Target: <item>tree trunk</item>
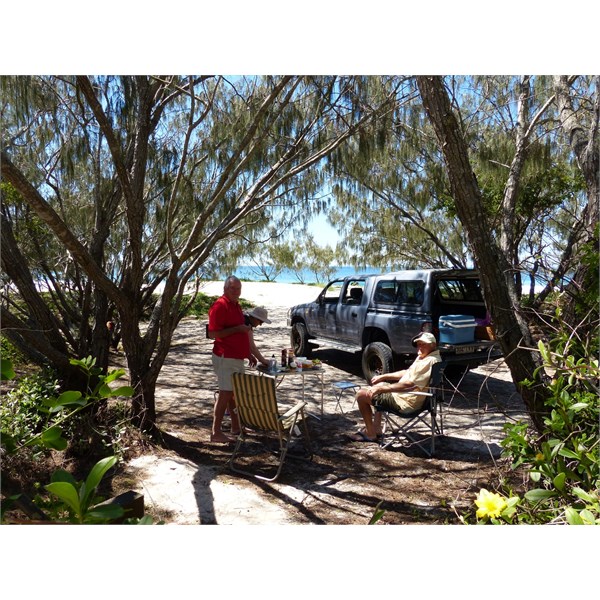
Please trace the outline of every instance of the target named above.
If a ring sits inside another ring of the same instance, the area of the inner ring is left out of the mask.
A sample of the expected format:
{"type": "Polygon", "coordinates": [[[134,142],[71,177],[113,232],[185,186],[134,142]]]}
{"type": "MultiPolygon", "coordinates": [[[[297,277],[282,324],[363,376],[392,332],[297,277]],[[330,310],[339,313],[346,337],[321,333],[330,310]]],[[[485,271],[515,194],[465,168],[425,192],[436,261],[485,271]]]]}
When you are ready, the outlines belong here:
{"type": "MultiPolygon", "coordinates": [[[[598,251],[598,208],[600,204],[600,142],[599,138],[600,120],[600,75],[594,78],[596,92],[593,107],[590,111],[590,124],[583,125],[581,112],[576,110],[571,93],[570,82],[568,76],[555,76],[554,81],[558,111],[562,129],[566,133],[586,183],[588,203],[583,212],[581,229],[571,241],[573,247],[571,251],[574,257],[581,259],[581,253],[585,246],[591,247],[598,251]]],[[[580,327],[580,320],[586,316],[579,309],[580,304],[586,306],[590,303],[580,300],[589,292],[588,283],[597,281],[598,266],[579,260],[568,289],[569,297],[563,313],[563,319],[573,327],[580,327]]],[[[588,320],[588,325],[593,320],[588,320]]]]}
{"type": "Polygon", "coordinates": [[[134,395],[132,398],[132,421],[140,430],[151,435],[157,434],[158,429],[156,423],[155,393],[156,379],[149,377],[147,373],[140,377],[131,375],[131,384],[134,389],[134,395]]]}
{"type": "Polygon", "coordinates": [[[144,341],[137,329],[137,321],[122,314],[122,341],[126,356],[129,373],[130,384],[134,390],[134,394],[131,400],[132,404],[132,420],[139,429],[150,434],[156,433],[155,386],[158,374],[150,368],[144,341]]]}
{"type": "Polygon", "coordinates": [[[510,273],[511,265],[490,234],[491,230],[484,211],[481,193],[469,161],[467,147],[457,120],[451,108],[450,102],[441,77],[419,76],[416,80],[425,106],[442,150],[458,215],[466,233],[479,270],[486,304],[493,320],[496,333],[514,382],[524,401],[534,425],[540,430],[543,423],[543,416],[546,412],[543,381],[538,377],[534,387],[523,386],[525,380],[535,381],[534,373],[541,364],[538,354],[531,350],[533,343],[526,319],[522,313],[510,273]]]}

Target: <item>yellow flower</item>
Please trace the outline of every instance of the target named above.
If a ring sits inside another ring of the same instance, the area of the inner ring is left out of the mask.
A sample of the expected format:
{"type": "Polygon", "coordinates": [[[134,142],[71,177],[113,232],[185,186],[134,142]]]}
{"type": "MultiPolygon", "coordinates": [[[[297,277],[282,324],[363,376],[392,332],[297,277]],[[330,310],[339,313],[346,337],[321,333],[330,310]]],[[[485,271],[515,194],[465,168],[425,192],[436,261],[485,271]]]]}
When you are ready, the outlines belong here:
{"type": "Polygon", "coordinates": [[[538,463],[539,462],[545,459],[543,454],[538,452],[535,457],[535,459],[538,463]]]}
{"type": "Polygon", "coordinates": [[[476,514],[477,518],[482,518],[486,517],[493,518],[498,517],[507,506],[505,499],[499,494],[490,492],[486,489],[482,487],[475,501],[478,508],[476,514]]]}

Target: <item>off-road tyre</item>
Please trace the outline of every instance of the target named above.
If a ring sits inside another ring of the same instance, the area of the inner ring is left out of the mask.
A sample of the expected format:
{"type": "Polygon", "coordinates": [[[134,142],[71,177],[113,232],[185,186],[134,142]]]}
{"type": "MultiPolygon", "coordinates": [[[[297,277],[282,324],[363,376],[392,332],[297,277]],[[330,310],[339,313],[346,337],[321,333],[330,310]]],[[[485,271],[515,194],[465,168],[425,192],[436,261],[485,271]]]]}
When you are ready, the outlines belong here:
{"type": "Polygon", "coordinates": [[[380,374],[392,372],[394,364],[393,354],[391,348],[383,342],[373,342],[365,347],[362,356],[362,370],[366,381],[370,384],[373,377],[380,374]]]}
{"type": "Polygon", "coordinates": [[[299,322],[293,324],[291,328],[290,338],[291,346],[294,350],[295,356],[303,356],[309,358],[312,352],[312,346],[308,340],[308,333],[304,323],[299,322]]]}

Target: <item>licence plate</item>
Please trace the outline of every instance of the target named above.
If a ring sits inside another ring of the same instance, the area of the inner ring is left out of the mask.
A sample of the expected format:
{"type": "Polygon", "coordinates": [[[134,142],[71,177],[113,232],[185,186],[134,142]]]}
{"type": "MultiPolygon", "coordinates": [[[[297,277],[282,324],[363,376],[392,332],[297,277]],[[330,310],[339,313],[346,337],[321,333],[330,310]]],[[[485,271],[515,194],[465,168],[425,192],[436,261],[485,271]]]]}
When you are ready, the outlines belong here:
{"type": "Polygon", "coordinates": [[[456,354],[463,354],[475,352],[477,350],[477,346],[470,345],[468,346],[457,346],[456,349],[456,354]]]}

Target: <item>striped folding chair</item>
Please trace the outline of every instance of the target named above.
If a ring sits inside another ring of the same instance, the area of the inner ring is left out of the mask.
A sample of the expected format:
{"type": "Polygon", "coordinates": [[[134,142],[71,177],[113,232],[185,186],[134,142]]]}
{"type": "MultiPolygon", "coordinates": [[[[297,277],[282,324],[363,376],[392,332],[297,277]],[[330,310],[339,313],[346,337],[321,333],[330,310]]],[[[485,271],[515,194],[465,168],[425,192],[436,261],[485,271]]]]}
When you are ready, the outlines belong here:
{"type": "Polygon", "coordinates": [[[232,377],[233,389],[237,412],[240,422],[241,432],[237,439],[234,449],[228,463],[231,470],[237,473],[248,475],[267,481],[275,481],[280,475],[289,447],[293,434],[302,430],[304,446],[311,458],[312,454],[311,442],[304,412],[306,402],[300,401],[281,415],[277,405],[275,378],[244,373],[234,373],[232,377]],[[279,460],[274,477],[268,477],[237,467],[234,461],[250,435],[254,435],[258,439],[278,438],[279,444],[279,460]]]}

